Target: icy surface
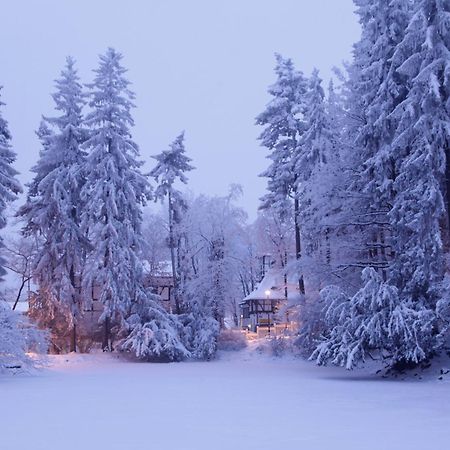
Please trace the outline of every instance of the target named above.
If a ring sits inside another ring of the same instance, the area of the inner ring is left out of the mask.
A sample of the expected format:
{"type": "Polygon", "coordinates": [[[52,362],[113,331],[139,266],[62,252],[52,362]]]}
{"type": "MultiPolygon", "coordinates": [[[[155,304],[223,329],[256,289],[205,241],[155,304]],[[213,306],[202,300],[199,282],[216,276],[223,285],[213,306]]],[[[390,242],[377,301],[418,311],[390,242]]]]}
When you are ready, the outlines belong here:
{"type": "Polygon", "coordinates": [[[237,353],[222,353],[219,360],[208,362],[157,364],[126,362],[109,355],[64,356],[52,357],[48,368],[34,375],[0,376],[0,420],[1,450],[75,450],[85,449],[132,450],[149,449],[168,450],[277,449],[281,448],[317,450],[355,449],[400,449],[447,448],[450,437],[450,379],[439,380],[435,377],[424,380],[383,380],[357,371],[349,372],[334,368],[320,368],[304,361],[289,359],[274,359],[245,351],[237,353]]]}

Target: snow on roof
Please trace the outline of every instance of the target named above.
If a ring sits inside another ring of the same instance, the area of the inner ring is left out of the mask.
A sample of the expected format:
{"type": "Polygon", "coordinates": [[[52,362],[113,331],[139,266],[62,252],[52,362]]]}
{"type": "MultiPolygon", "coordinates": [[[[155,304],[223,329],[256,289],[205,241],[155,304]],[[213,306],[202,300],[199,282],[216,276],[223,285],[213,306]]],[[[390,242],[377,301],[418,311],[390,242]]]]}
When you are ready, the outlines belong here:
{"type": "MultiPolygon", "coordinates": [[[[242,302],[243,303],[250,300],[264,300],[268,298],[275,300],[285,300],[285,282],[284,273],[281,269],[271,268],[266,273],[264,277],[255,290],[248,295],[242,302]],[[266,291],[270,291],[270,295],[266,295],[266,291]]],[[[291,302],[296,300],[299,298],[298,285],[295,281],[292,276],[288,276],[286,287],[288,292],[288,301],[291,302]]]]}

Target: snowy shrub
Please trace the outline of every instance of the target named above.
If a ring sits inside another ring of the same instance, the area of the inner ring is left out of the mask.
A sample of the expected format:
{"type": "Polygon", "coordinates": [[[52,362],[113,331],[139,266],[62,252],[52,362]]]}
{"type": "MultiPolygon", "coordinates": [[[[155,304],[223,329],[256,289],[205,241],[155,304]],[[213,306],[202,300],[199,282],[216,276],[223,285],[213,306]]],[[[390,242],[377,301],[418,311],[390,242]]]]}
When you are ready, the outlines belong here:
{"type": "Polygon", "coordinates": [[[193,347],[192,356],[197,359],[208,360],[214,357],[218,348],[217,339],[220,327],[217,321],[213,317],[207,316],[200,319],[203,326],[197,326],[196,331],[193,335],[192,346],[193,347]]]}
{"type": "Polygon", "coordinates": [[[0,370],[16,365],[19,365],[23,363],[28,363],[28,359],[25,354],[26,350],[26,342],[23,334],[21,333],[19,325],[19,315],[11,310],[5,301],[0,301],[0,370]]]}
{"type": "Polygon", "coordinates": [[[292,343],[291,339],[282,337],[275,337],[269,341],[270,343],[270,350],[272,355],[276,357],[280,357],[284,356],[287,352],[291,352],[292,350],[292,343]]]}
{"type": "Polygon", "coordinates": [[[228,351],[236,351],[241,350],[247,346],[247,340],[244,334],[239,330],[228,329],[230,330],[222,330],[218,337],[218,349],[228,351]]]}
{"type": "Polygon", "coordinates": [[[132,314],[125,320],[125,326],[129,332],[126,338],[122,341],[120,346],[121,350],[134,353],[138,358],[146,360],[157,359],[173,361],[178,361],[191,355],[185,346],[181,338],[182,326],[178,316],[168,313],[160,304],[158,296],[140,291],[138,298],[132,308],[132,314]]]}
{"type": "Polygon", "coordinates": [[[410,300],[402,297],[397,288],[382,280],[381,276],[372,268],[365,268],[362,273],[364,285],[353,297],[349,298],[338,288],[331,286],[321,290],[321,296],[326,305],[325,318],[328,329],[311,356],[319,365],[328,362],[351,369],[360,363],[364,362],[367,356],[387,359],[392,365],[402,362],[417,363],[426,359],[433,353],[436,342],[436,316],[434,311],[424,308],[410,300]]]}
{"type": "Polygon", "coordinates": [[[321,335],[323,334],[327,327],[324,321],[324,313],[323,315],[324,302],[321,296],[308,300],[302,305],[294,318],[301,324],[299,328],[298,334],[294,342],[295,346],[299,349],[300,353],[306,357],[310,356],[316,347],[321,335]]]}
{"type": "Polygon", "coordinates": [[[32,366],[32,361],[26,353],[30,351],[43,352],[46,350],[46,344],[45,333],[42,333],[29,323],[27,319],[21,314],[11,310],[8,304],[0,299],[0,372],[10,368],[26,368],[32,366]]]}
{"type": "Polygon", "coordinates": [[[139,359],[150,359],[154,358],[167,359],[173,361],[177,361],[189,355],[186,349],[179,339],[178,334],[175,327],[170,328],[160,320],[155,319],[143,324],[136,324],[129,335],[122,344],[122,349],[128,351],[133,352],[139,359]]]}
{"type": "Polygon", "coordinates": [[[189,349],[191,358],[202,360],[210,360],[214,357],[218,348],[217,341],[220,329],[219,323],[206,311],[199,310],[198,305],[193,305],[191,313],[182,316],[183,328],[183,339],[187,348],[189,349]]]}

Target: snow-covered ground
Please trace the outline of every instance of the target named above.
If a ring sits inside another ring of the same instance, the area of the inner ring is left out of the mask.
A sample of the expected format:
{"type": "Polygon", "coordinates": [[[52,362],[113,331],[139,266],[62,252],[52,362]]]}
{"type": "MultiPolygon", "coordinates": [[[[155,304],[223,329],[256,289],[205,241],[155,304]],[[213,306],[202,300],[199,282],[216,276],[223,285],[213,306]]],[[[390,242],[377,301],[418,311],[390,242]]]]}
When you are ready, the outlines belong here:
{"type": "Polygon", "coordinates": [[[213,450],[293,449],[317,450],[339,449],[376,450],[448,448],[450,440],[450,379],[438,380],[434,375],[425,380],[384,380],[355,371],[351,373],[334,368],[320,368],[303,361],[291,359],[275,359],[246,351],[235,353],[222,353],[220,359],[207,363],[149,364],[122,361],[111,355],[60,356],[51,358],[49,367],[33,375],[0,376],[0,449],[5,450],[213,450]]]}

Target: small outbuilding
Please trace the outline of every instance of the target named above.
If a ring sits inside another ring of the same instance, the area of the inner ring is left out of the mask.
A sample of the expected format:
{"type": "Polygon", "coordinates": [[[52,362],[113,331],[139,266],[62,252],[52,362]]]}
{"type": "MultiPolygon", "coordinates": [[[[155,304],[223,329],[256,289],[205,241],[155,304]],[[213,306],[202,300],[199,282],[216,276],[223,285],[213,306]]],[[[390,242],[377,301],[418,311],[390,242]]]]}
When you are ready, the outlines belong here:
{"type": "Polygon", "coordinates": [[[277,336],[293,329],[293,325],[292,318],[290,314],[292,310],[291,306],[298,302],[300,297],[298,284],[285,275],[284,270],[275,268],[269,268],[265,275],[255,290],[246,297],[240,304],[240,310],[241,328],[251,332],[255,332],[259,335],[272,335],[277,336]]]}

